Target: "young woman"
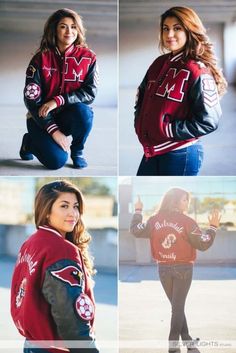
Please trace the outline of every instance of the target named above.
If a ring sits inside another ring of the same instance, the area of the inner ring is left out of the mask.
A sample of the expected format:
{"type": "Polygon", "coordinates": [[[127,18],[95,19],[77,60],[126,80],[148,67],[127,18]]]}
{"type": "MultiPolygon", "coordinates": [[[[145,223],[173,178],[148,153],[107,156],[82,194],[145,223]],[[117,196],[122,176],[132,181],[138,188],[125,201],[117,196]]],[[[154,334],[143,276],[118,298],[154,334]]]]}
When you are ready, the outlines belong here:
{"type": "Polygon", "coordinates": [[[93,330],[95,307],[91,277],[94,273],[93,263],[88,253],[88,244],[91,238],[86,231],[82,220],[84,204],[81,192],[73,185],[66,181],[56,181],[45,185],[39,190],[35,200],[35,221],[37,230],[21,247],[13,275],[11,293],[11,314],[14,322],[21,335],[26,337],[24,353],[39,353],[43,352],[60,353],[70,352],[77,353],[98,353],[94,339],[94,328],[93,330]],[[73,344],[69,343],[69,347],[66,346],[66,341],[77,341],[73,344]],[[66,348],[58,348],[65,344],[66,348]]]}
{"type": "Polygon", "coordinates": [[[193,264],[196,258],[196,249],[203,251],[208,249],[213,243],[215,236],[217,227],[219,226],[220,216],[218,211],[214,210],[209,217],[209,227],[204,235],[194,220],[184,214],[187,211],[189,202],[189,194],[184,190],[177,188],[173,188],[166,193],[161,204],[158,212],[151,217],[144,224],[142,214],[143,205],[139,197],[135,207],[135,213],[132,220],[130,231],[136,237],[143,237],[150,238],[151,249],[153,258],[158,264],[159,270],[160,281],[171,304],[172,312],[169,337],[169,352],[179,353],[178,343],[180,337],[190,352],[197,340],[193,340],[189,332],[184,310],[186,298],[192,281],[193,264]]]}
{"type": "Polygon", "coordinates": [[[161,17],[160,28],[160,47],[163,52],[167,49],[168,53],[157,58],[149,68],[138,90],[137,98],[135,106],[135,129],[144,150],[144,155],[136,175],[198,175],[203,159],[203,149],[199,141],[199,137],[206,135],[217,129],[221,111],[218,95],[222,96],[225,92],[226,82],[221,72],[216,65],[216,61],[211,44],[201,21],[197,15],[192,9],[183,7],[173,7],[165,12],[161,17]]]}
{"type": "Polygon", "coordinates": [[[27,68],[24,95],[25,104],[28,110],[27,119],[27,125],[28,133],[24,134],[19,156],[24,160],[32,160],[34,154],[46,168],[53,169],[61,168],[67,161],[69,147],[74,168],[86,168],[87,163],[83,155],[84,145],[92,127],[93,117],[93,112],[90,106],[96,96],[98,74],[95,54],[87,47],[82,19],[77,13],[69,9],[60,9],[51,15],[45,25],[44,32],[39,49],[27,68]],[[71,146],[67,136],[72,135],[71,146]]]}

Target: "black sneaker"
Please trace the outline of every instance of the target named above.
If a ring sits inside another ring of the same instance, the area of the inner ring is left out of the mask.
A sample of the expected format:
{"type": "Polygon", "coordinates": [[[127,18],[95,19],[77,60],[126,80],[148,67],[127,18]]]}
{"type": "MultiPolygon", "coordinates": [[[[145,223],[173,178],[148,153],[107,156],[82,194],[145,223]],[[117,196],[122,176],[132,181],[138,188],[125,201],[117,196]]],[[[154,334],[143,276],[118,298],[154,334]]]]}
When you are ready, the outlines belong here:
{"type": "Polygon", "coordinates": [[[34,158],[32,153],[28,150],[29,140],[29,134],[27,133],[25,133],[23,137],[21,147],[19,153],[22,160],[33,160],[33,158],[34,158]]]}
{"type": "Polygon", "coordinates": [[[81,156],[73,157],[72,156],[73,166],[76,169],[82,169],[87,167],[88,165],[84,157],[82,156],[84,155],[79,155],[81,156]]]}

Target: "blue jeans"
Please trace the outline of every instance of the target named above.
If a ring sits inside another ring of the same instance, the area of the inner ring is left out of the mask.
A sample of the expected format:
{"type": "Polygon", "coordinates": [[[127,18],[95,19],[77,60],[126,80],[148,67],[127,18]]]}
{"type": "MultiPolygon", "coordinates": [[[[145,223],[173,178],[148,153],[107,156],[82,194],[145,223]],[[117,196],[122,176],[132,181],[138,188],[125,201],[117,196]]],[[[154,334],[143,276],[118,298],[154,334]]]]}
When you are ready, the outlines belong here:
{"type": "MultiPolygon", "coordinates": [[[[91,107],[82,103],[76,103],[62,108],[62,110],[54,116],[56,122],[61,132],[67,136],[72,135],[71,154],[72,159],[77,156],[83,151],[86,140],[92,128],[93,114],[91,107]]],[[[34,120],[31,118],[27,120],[27,127],[30,137],[30,142],[29,149],[47,169],[58,169],[64,166],[68,158],[68,153],[63,150],[46,131],[41,129],[34,120]]]]}
{"type": "Polygon", "coordinates": [[[187,322],[184,311],[186,298],[192,281],[193,265],[191,264],[183,264],[169,265],[159,264],[159,275],[161,283],[168,298],[171,304],[172,312],[170,330],[169,337],[169,341],[179,341],[180,335],[183,341],[191,341],[192,338],[189,333],[187,322]]]}
{"type": "Polygon", "coordinates": [[[144,156],[143,157],[137,172],[137,176],[196,176],[198,173],[201,167],[203,159],[203,149],[202,144],[198,142],[188,147],[172,151],[165,154],[152,157],[148,159],[144,156]]]}

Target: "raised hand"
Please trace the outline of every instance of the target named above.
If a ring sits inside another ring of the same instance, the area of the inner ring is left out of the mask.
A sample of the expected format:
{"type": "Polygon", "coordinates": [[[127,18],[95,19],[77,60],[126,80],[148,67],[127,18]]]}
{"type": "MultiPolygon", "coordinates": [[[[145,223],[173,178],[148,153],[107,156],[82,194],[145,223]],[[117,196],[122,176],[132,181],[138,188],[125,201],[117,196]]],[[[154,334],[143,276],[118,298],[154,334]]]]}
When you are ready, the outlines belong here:
{"type": "Polygon", "coordinates": [[[138,194],[138,199],[134,206],[135,206],[135,210],[142,210],[143,208],[143,204],[139,195],[138,194]]]}
{"type": "Polygon", "coordinates": [[[220,223],[221,215],[218,209],[213,209],[208,217],[209,224],[216,227],[217,228],[218,228],[220,223]]]}

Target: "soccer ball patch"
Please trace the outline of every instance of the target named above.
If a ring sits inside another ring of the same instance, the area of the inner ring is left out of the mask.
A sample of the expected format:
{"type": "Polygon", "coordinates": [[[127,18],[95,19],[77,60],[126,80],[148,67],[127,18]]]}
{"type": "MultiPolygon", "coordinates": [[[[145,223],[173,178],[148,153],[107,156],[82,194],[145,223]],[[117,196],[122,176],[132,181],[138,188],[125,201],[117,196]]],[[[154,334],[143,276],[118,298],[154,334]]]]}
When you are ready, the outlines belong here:
{"type": "Polygon", "coordinates": [[[25,96],[27,99],[34,100],[38,98],[40,96],[41,92],[40,86],[34,83],[31,83],[27,85],[25,91],[25,96]]]}
{"type": "Polygon", "coordinates": [[[85,320],[89,321],[93,319],[94,317],[94,306],[92,302],[89,297],[85,294],[82,293],[77,299],[76,302],[76,310],[80,317],[85,320]]]}

